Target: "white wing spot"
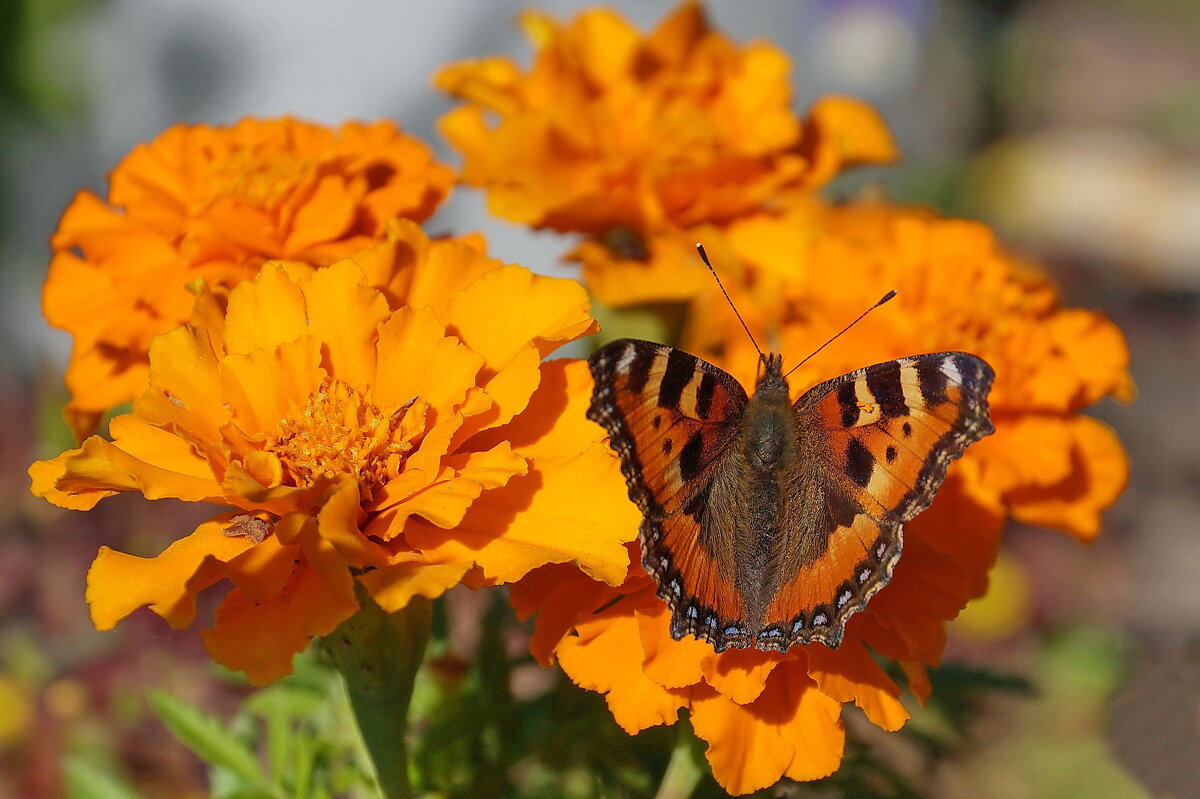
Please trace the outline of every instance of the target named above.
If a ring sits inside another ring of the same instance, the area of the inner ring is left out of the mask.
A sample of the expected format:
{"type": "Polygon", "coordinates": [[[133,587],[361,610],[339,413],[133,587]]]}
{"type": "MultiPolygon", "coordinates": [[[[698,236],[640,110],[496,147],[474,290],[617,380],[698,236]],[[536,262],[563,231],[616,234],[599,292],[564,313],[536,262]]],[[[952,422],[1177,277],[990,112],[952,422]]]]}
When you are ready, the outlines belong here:
{"type": "Polygon", "coordinates": [[[941,368],[942,373],[946,376],[949,381],[955,384],[962,384],[962,376],[956,364],[952,358],[947,358],[942,361],[941,368]]]}
{"type": "Polygon", "coordinates": [[[627,370],[636,356],[636,346],[630,343],[624,350],[618,360],[617,365],[617,372],[623,372],[627,370]]]}
{"type": "Polygon", "coordinates": [[[852,597],[852,592],[848,590],[840,595],[837,600],[838,608],[840,609],[848,603],[852,597]]]}

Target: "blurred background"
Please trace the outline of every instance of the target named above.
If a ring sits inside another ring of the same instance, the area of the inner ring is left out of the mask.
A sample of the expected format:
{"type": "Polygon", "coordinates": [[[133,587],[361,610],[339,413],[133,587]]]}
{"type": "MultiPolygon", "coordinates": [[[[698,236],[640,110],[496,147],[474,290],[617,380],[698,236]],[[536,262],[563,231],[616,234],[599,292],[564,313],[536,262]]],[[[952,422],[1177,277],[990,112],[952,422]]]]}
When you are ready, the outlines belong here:
{"type": "MultiPolygon", "coordinates": [[[[1200,344],[1200,4],[1192,0],[1051,0],[972,2],[921,0],[714,0],[707,4],[715,25],[739,41],[767,37],[792,55],[797,108],[830,91],[856,95],[879,107],[900,141],[903,165],[859,174],[833,188],[847,195],[867,183],[884,185],[890,197],[989,222],[1011,248],[1039,259],[1061,284],[1064,304],[1105,310],[1128,336],[1139,397],[1133,405],[1102,404],[1092,411],[1119,431],[1132,459],[1132,481],[1093,547],[1048,531],[1011,529],[988,595],[953,625],[946,658],[1004,689],[957,697],[938,717],[917,715],[909,738],[861,733],[921,795],[940,797],[1200,797],[1200,344]],[[953,751],[934,757],[913,755],[948,719],[958,726],[953,751]]],[[[429,84],[436,67],[459,58],[502,53],[528,61],[529,50],[511,22],[524,2],[449,0],[427,5],[349,0],[334,4],[288,0],[1,0],[0,19],[0,411],[9,422],[0,449],[0,799],[61,795],[64,758],[113,775],[147,796],[206,796],[205,769],[145,707],[145,688],[161,688],[223,718],[234,711],[247,688],[211,665],[194,631],[175,632],[144,610],[103,635],[93,631],[84,602],[84,577],[99,544],[153,553],[204,516],[199,510],[116,497],[86,515],[56,510],[29,495],[26,467],[70,444],[59,414],[67,337],[46,327],[38,306],[51,232],[75,191],[87,187],[104,195],[106,172],[134,146],[176,122],[232,123],[242,116],[291,114],[332,125],[348,118],[390,117],[456,162],[435,131],[435,118],[451,104],[429,84]]],[[[429,226],[431,230],[483,230],[496,257],[554,275],[567,242],[489,218],[478,193],[460,188],[429,226]]],[[[643,29],[652,26],[673,3],[621,0],[612,3],[643,29]]],[[[587,4],[573,0],[545,0],[537,6],[566,18],[587,4]]],[[[525,692],[555,690],[555,677],[534,677],[525,692]]],[[[836,784],[787,795],[839,796],[836,784]]],[[[451,599],[451,612],[471,613],[470,596],[451,599]]]]}

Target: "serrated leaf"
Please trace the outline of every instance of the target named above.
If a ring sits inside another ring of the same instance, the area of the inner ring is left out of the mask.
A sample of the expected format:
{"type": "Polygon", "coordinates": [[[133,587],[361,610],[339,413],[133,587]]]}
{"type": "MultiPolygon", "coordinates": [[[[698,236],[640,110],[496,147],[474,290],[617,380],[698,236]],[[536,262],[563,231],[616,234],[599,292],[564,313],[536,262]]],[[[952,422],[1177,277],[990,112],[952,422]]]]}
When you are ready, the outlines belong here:
{"type": "Polygon", "coordinates": [[[118,777],[93,763],[69,754],[65,760],[63,770],[64,774],[66,799],[142,799],[136,790],[118,777]]]}
{"type": "Polygon", "coordinates": [[[224,769],[243,781],[251,792],[269,796],[280,796],[278,790],[267,779],[263,773],[254,752],[232,737],[218,720],[165,693],[156,691],[149,694],[148,699],[154,711],[172,734],[207,764],[224,769]]]}

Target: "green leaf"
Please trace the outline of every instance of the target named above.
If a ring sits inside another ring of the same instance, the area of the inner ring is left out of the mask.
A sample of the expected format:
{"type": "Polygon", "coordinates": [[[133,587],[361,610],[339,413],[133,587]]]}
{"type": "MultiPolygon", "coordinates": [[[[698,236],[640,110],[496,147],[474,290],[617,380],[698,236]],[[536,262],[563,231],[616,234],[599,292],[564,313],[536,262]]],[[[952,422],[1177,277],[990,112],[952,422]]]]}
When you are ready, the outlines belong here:
{"type": "Polygon", "coordinates": [[[66,799],[142,799],[135,789],[119,778],[96,764],[74,755],[68,755],[64,762],[65,793],[66,799]]]}
{"type": "Polygon", "coordinates": [[[185,703],[163,692],[154,691],[149,694],[148,699],[153,709],[171,733],[206,763],[226,770],[244,782],[251,792],[271,796],[281,795],[263,774],[255,753],[234,738],[218,720],[185,703]]]}

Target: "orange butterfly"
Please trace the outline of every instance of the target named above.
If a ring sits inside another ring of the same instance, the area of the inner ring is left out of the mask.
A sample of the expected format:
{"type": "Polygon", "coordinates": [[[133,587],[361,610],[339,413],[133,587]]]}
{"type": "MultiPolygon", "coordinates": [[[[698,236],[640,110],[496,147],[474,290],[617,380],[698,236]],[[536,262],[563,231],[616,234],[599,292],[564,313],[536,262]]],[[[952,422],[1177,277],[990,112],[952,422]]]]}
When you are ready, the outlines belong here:
{"type": "Polygon", "coordinates": [[[818,641],[837,647],[847,620],[889,581],[902,549],[902,525],[929,506],[950,465],[972,443],[993,432],[986,403],[994,371],[979,358],[961,351],[919,355],[869,366],[819,384],[791,404],[781,354],[763,355],[764,370],[752,397],[725,371],[679,349],[626,338],[601,347],[589,360],[595,386],[588,417],[606,428],[634,501],[645,515],[640,529],[643,563],[672,612],[671,635],[678,640],[689,633],[711,643],[716,650],[753,647],[784,652],[794,645],[818,641]]]}

